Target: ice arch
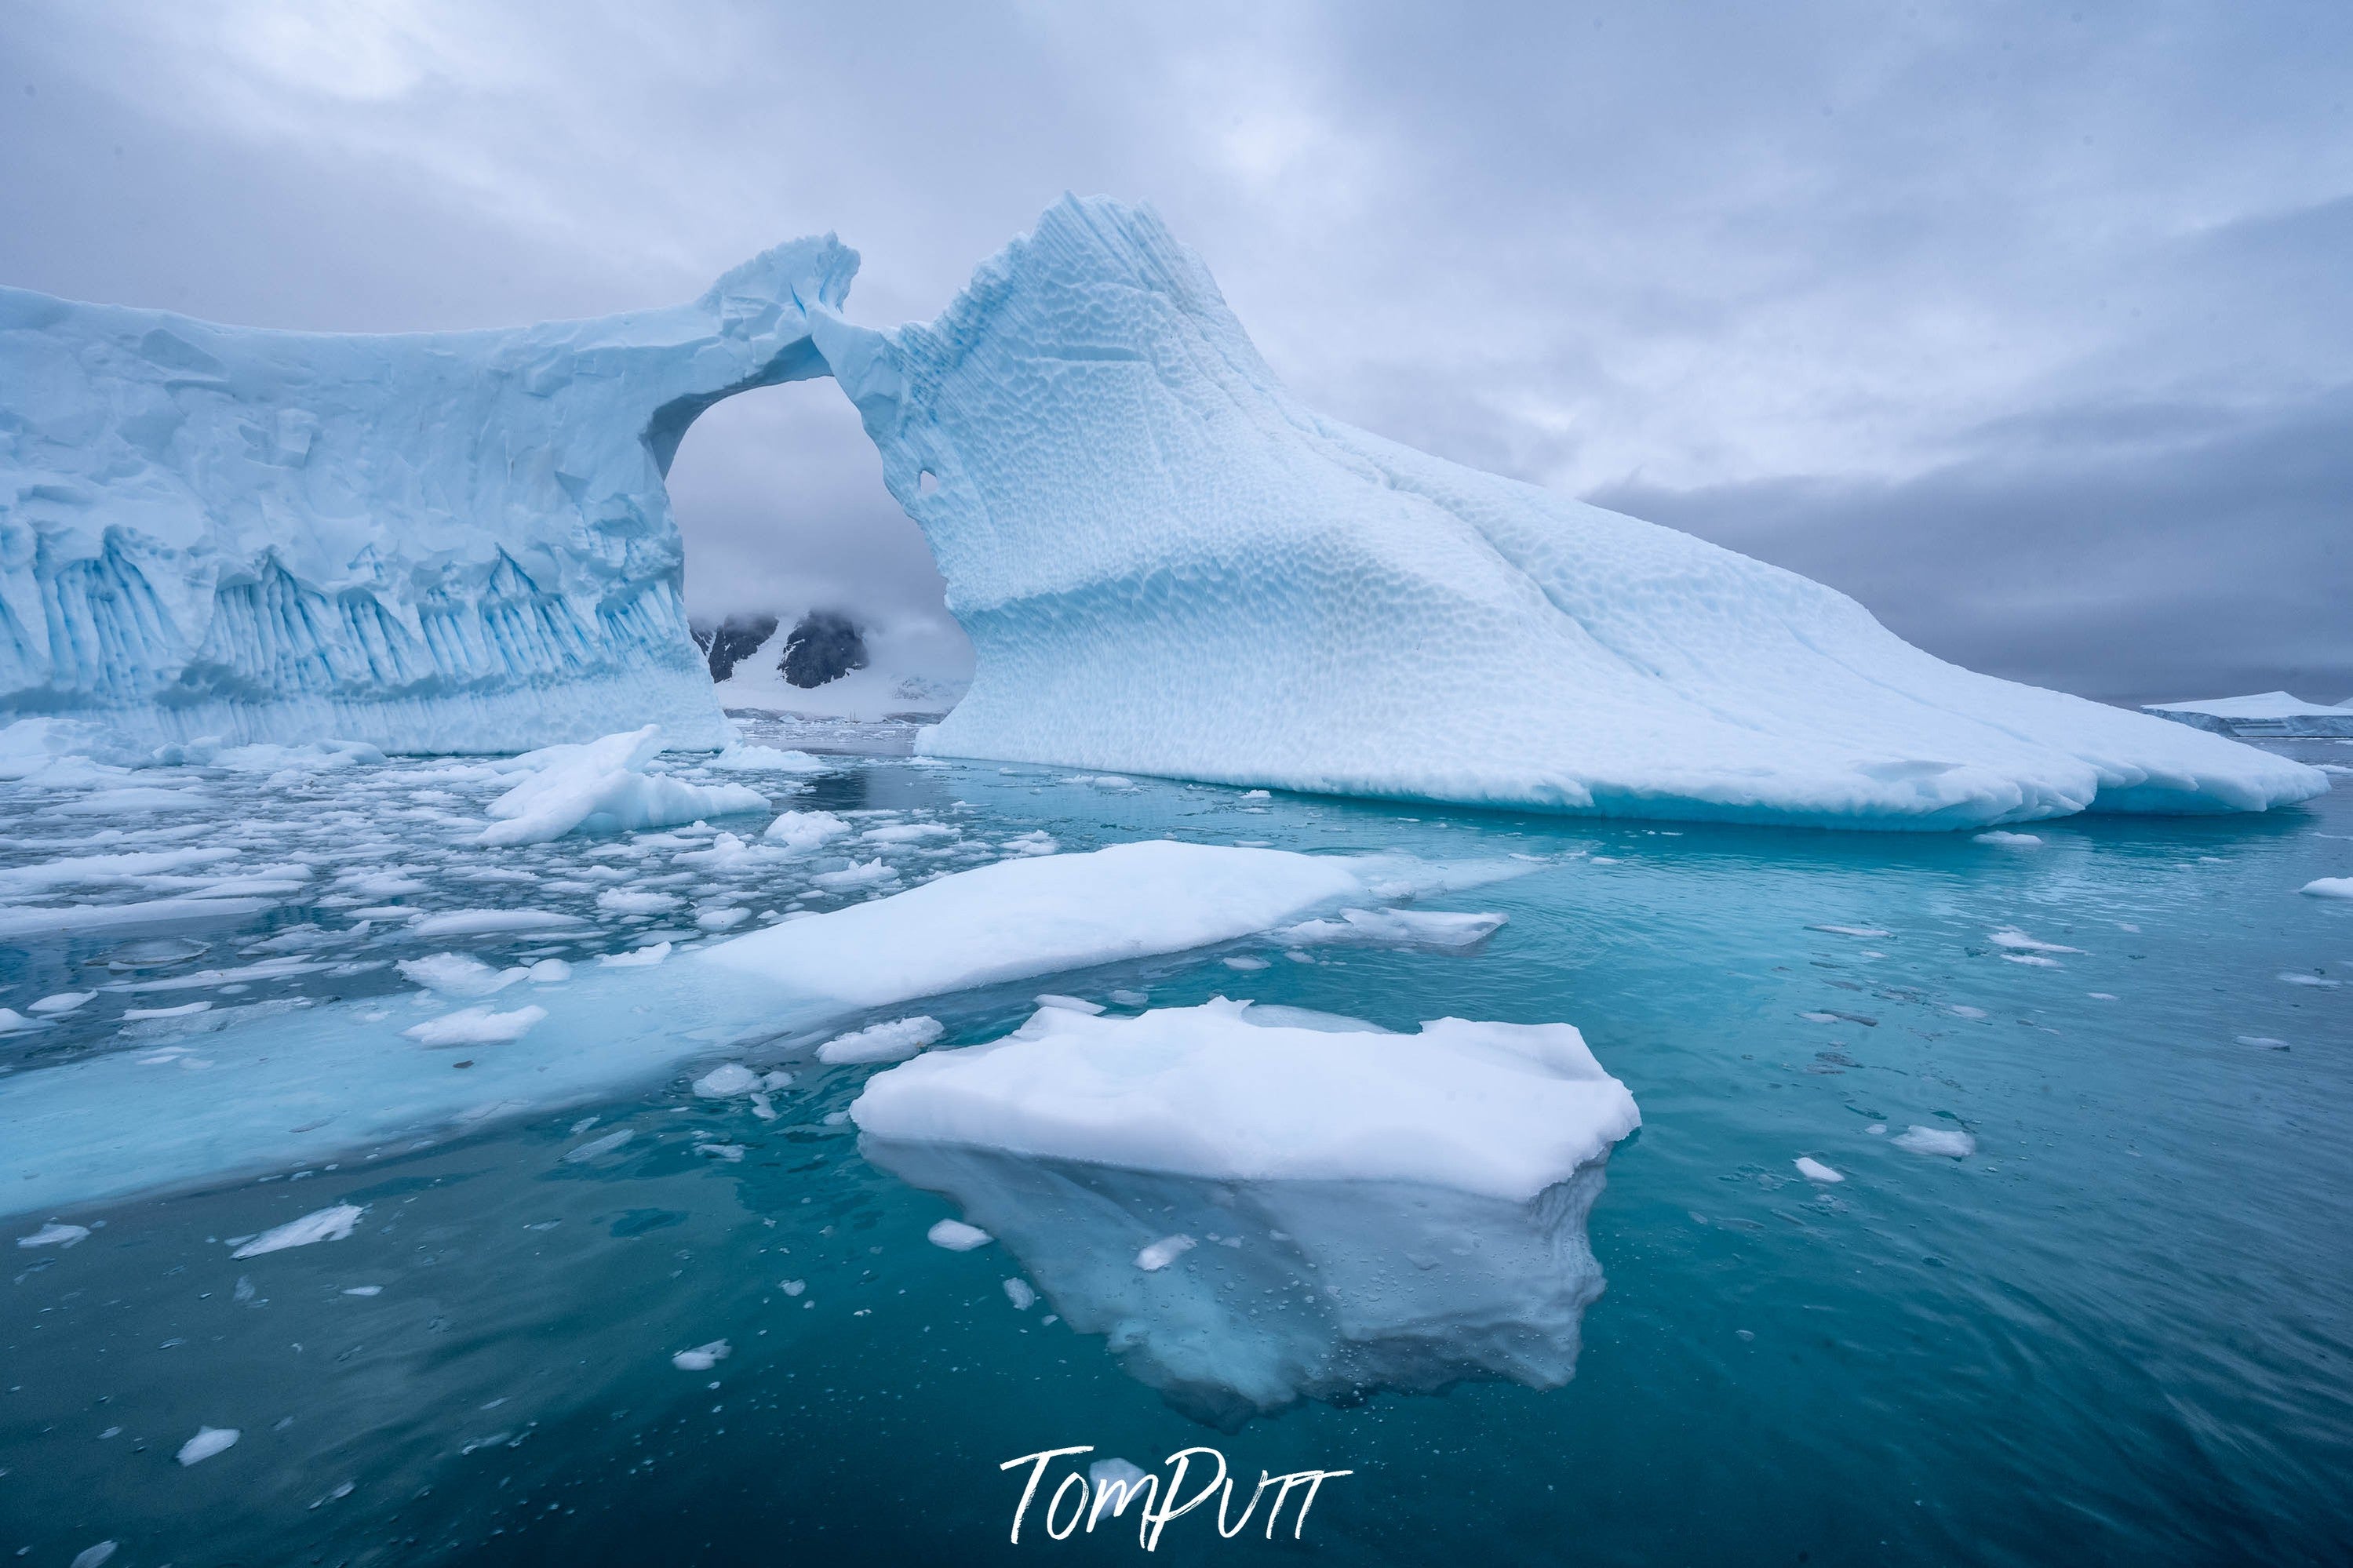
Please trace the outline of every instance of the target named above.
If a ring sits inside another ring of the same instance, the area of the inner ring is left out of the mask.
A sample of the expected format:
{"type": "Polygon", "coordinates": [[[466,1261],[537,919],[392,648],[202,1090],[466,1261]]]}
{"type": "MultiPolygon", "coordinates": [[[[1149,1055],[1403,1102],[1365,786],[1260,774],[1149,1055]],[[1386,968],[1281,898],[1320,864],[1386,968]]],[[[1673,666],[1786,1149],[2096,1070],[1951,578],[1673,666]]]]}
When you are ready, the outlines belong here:
{"type": "Polygon", "coordinates": [[[682,744],[719,744],[725,729],[682,612],[681,550],[663,479],[683,433],[701,411],[733,392],[828,374],[807,334],[808,311],[839,306],[857,267],[857,255],[829,237],[783,245],[733,270],[691,305],[526,329],[383,336],[312,334],[226,328],[153,310],[71,303],[21,290],[0,290],[0,719],[51,712],[99,719],[144,739],[352,737],[406,751],[506,751],[661,721],[682,744]]]}
{"type": "Polygon", "coordinates": [[[510,749],[655,720],[688,743],[715,741],[723,724],[682,623],[679,549],[661,474],[693,416],[733,392],[830,373],[858,406],[894,496],[923,530],[978,659],[970,694],[925,740],[932,752],[1324,791],[1637,816],[1947,828],[2101,810],[2251,811],[2320,794],[2320,773],[2196,730],[1966,671],[1910,647],[1836,591],[1683,534],[1434,458],[1313,414],[1276,382],[1201,264],[1145,209],[1067,198],[989,262],[938,321],[877,332],[839,314],[858,258],[830,237],[788,243],[734,270],[691,306],[507,331],[366,338],[258,332],[0,290],[0,715],[87,710],[159,734],[332,732],[409,750],[510,749]]]}

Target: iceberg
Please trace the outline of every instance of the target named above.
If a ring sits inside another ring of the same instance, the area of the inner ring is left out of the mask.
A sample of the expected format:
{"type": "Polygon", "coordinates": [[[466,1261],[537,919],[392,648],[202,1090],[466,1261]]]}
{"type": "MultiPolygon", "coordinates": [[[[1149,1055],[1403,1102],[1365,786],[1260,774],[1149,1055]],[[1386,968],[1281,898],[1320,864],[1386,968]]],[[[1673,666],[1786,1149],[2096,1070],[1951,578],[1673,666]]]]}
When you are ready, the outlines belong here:
{"type": "Polygon", "coordinates": [[[2238,697],[2145,705],[2144,712],[2220,734],[2248,738],[2353,737],[2353,702],[2331,706],[2310,702],[2282,690],[2238,697]]]}
{"type": "Polygon", "coordinates": [[[830,375],[857,405],[892,492],[926,536],[977,660],[969,691],[918,743],[924,752],[1320,792],[1593,815],[1971,830],[2083,811],[2258,811],[2320,794],[2318,771],[2179,724],[1969,672],[1910,647],[1831,588],[1682,533],[1436,458],[1313,413],[1277,382],[1200,262],[1147,209],[1067,197],[988,262],[937,321],[877,331],[841,316],[857,256],[829,237],[785,244],[732,271],[691,305],[510,331],[374,337],[256,331],[0,289],[0,719],[44,714],[110,724],[142,742],[352,740],[395,751],[494,752],[595,739],[622,725],[659,724],[673,744],[717,749],[730,738],[681,603],[682,560],[663,479],[684,431],[713,402],[753,387],[830,375]]]}
{"type": "Polygon", "coordinates": [[[598,737],[624,725],[659,723],[676,744],[717,749],[730,738],[683,611],[681,551],[663,479],[685,429],[702,410],[733,391],[826,374],[808,346],[805,310],[840,303],[858,258],[829,237],[787,243],[734,268],[691,305],[513,330],[379,335],[308,333],[223,327],[158,310],[74,302],[0,288],[0,719],[52,714],[99,722],[149,745],[204,739],[297,743],[332,735],[392,751],[501,752],[598,737]]]}

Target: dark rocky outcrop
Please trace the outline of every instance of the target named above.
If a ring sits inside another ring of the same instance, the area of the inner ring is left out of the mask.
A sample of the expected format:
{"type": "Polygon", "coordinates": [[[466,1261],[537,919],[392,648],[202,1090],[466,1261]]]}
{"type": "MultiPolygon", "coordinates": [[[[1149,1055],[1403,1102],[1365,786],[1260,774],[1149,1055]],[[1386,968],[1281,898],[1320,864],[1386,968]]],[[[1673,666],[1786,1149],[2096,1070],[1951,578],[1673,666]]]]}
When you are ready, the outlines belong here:
{"type": "Polygon", "coordinates": [[[713,682],[727,680],[739,662],[749,656],[773,636],[780,621],[772,615],[733,615],[715,626],[706,623],[691,627],[695,642],[705,651],[713,682]]]}
{"type": "Polygon", "coordinates": [[[846,617],[832,611],[812,611],[797,625],[786,643],[780,668],[789,684],[804,689],[818,688],[852,670],[867,668],[870,658],[859,628],[846,617]]]}

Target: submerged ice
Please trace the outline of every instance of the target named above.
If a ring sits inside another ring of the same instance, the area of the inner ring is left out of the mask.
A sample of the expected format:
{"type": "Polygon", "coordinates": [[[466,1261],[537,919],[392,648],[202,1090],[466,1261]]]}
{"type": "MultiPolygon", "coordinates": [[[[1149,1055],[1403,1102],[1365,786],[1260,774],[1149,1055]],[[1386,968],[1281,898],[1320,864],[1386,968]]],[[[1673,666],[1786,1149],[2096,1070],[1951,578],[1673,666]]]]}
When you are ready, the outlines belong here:
{"type": "Polygon", "coordinates": [[[2181,725],[1971,673],[1911,647],[1832,589],[1672,531],[1438,459],[1314,414],[1278,384],[1201,264],[1145,209],[1068,198],[991,261],[937,321],[878,332],[839,315],[857,258],[828,237],[786,244],[731,272],[692,305],[508,331],[362,337],[248,331],[0,289],[0,718],[57,714],[153,744],[343,739],[389,749],[487,752],[590,739],[623,724],[657,724],[678,745],[726,742],[708,669],[680,610],[681,554],[663,477],[687,426],[712,402],[754,386],[831,375],[858,406],[892,493],[924,531],[979,662],[968,695],[923,741],[932,753],[1072,764],[1108,788],[1133,773],[1603,815],[1973,829],[2081,811],[2255,811],[2319,793],[2317,771],[2181,725]]]}

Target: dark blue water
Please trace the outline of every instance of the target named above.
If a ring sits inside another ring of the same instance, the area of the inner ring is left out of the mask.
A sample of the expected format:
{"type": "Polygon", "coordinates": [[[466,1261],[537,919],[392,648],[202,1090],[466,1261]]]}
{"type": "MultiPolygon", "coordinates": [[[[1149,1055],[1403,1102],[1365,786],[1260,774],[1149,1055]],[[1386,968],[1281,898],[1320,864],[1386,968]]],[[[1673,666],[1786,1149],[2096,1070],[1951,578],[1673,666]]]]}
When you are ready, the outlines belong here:
{"type": "MultiPolygon", "coordinates": [[[[867,1562],[1120,1559],[1139,1551],[1133,1521],[1054,1542],[1031,1521],[1008,1543],[1020,1479],[1001,1460],[1082,1443],[1150,1468],[1187,1446],[1214,1446],[1242,1475],[1333,1468],[1301,1536],[1219,1538],[1206,1510],[1170,1521],[1156,1553],[1170,1560],[1691,1563],[2347,1562],[2353,1538],[2353,906],[2298,896],[2310,879],[2353,874],[2353,797],[2251,820],[2070,819],[2022,848],[1951,837],[1577,823],[1302,799],[1142,782],[1124,791],[1022,772],[848,758],[812,800],[1049,831],[1068,849],[1149,835],[1443,857],[1584,854],[1442,902],[1510,917],[1477,952],[1230,949],[943,1001],[951,1044],[992,1037],[1026,1016],[1030,991],[1146,990],[1156,1006],[1243,995],[1407,1026],[1437,1016],[1575,1023],[1641,1105],[1645,1126],[1613,1155],[1585,1231],[1607,1289],[1585,1312],[1574,1380],[1549,1389],[1472,1380],[1433,1394],[1373,1388],[1218,1426],[1179,1413],[1105,1342],[1008,1301],[1002,1281],[1031,1273],[1006,1244],[950,1254],[923,1235],[958,1206],[871,1163],[839,1118],[870,1068],[806,1069],[769,1123],[666,1082],[597,1109],[597,1131],[635,1130],[614,1154],[567,1163],[582,1111],[504,1124],[404,1157],[75,1213],[93,1234],[75,1247],[14,1249],[0,1322],[0,1550],[60,1567],[106,1540],[117,1563],[867,1562]],[[336,1201],[367,1205],[352,1238],[235,1262],[224,1242],[336,1201]],[[185,1468],[173,1455],[201,1425],[238,1428],[236,1447],[185,1468]],[[1896,1146],[1913,1126],[1974,1139],[1960,1160],[1896,1146]],[[695,1373],[670,1356],[724,1338],[732,1353],[695,1373]],[[1834,1186],[1800,1177],[1799,1154],[1845,1174],[1834,1186]],[[717,1134],[747,1151],[738,1163],[697,1152],[717,1134]]],[[[129,938],[97,937],[0,953],[14,1005],[129,938]]],[[[212,781],[240,825],[303,819],[250,784],[212,781]]],[[[94,1024],[18,1058],[119,1047],[94,1024]]]]}

